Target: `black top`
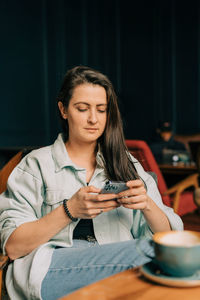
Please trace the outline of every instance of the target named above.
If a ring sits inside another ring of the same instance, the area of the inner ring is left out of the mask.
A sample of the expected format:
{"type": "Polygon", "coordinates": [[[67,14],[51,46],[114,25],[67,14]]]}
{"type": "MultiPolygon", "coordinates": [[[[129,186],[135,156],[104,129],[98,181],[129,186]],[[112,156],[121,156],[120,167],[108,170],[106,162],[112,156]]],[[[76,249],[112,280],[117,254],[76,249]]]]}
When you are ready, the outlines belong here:
{"type": "Polygon", "coordinates": [[[92,219],[81,219],[75,228],[73,234],[73,239],[77,239],[81,237],[84,238],[88,237],[86,236],[91,236],[95,237],[93,225],[92,219]]]}

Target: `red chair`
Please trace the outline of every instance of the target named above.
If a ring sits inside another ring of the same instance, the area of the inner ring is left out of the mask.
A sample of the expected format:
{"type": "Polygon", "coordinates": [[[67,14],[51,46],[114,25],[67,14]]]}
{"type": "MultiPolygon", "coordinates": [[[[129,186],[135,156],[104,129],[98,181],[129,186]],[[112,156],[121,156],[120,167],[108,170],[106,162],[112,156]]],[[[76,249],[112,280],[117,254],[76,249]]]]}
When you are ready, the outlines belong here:
{"type": "Polygon", "coordinates": [[[126,144],[130,152],[142,165],[145,171],[150,171],[156,173],[158,180],[158,188],[161,194],[164,204],[168,206],[173,207],[174,211],[181,216],[193,211],[198,208],[197,207],[194,202],[194,190],[199,188],[198,182],[198,178],[199,174],[197,173],[193,174],[189,176],[172,187],[168,189],[164,178],[154,157],[150,148],[145,141],[141,140],[126,140],[126,144]]]}

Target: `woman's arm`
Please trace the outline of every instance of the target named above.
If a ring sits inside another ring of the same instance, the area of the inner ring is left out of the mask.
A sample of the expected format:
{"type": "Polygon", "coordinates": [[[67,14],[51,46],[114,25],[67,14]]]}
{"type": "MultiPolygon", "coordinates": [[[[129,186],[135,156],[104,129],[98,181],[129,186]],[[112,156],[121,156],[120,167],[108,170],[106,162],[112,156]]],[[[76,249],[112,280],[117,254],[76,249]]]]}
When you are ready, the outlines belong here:
{"type": "Polygon", "coordinates": [[[131,209],[138,209],[142,211],[147,222],[152,231],[152,232],[163,231],[171,230],[171,227],[168,219],[166,215],[147,194],[146,190],[142,181],[140,180],[134,180],[127,182],[128,190],[118,194],[119,200],[118,198],[118,203],[122,204],[125,207],[131,209]]]}
{"type": "Polygon", "coordinates": [[[171,227],[168,219],[164,212],[159,208],[151,198],[147,196],[148,200],[147,201],[147,207],[142,210],[145,218],[149,225],[149,226],[154,233],[160,231],[166,231],[171,230],[171,227]]]}
{"type": "Polygon", "coordinates": [[[47,242],[55,235],[66,226],[71,222],[65,213],[63,206],[61,205],[50,213],[46,215],[38,220],[30,222],[25,223],[16,228],[10,236],[7,241],[5,249],[8,256],[13,260],[22,256],[26,255],[36,248],[42,244],[47,242]]]}
{"type": "MultiPolygon", "coordinates": [[[[43,217],[37,220],[29,222],[24,223],[15,229],[8,239],[5,247],[7,255],[13,260],[22,256],[26,255],[42,244],[47,242],[55,235],[71,222],[71,219],[65,213],[63,205],[61,205],[43,217]]],[[[84,187],[78,190],[67,203],[69,210],[73,217],[78,218],[87,218],[89,219],[94,218],[102,212],[102,209],[105,212],[113,209],[119,206],[117,202],[111,199],[117,198],[115,194],[97,194],[101,190],[89,185],[88,187],[84,187]]]]}

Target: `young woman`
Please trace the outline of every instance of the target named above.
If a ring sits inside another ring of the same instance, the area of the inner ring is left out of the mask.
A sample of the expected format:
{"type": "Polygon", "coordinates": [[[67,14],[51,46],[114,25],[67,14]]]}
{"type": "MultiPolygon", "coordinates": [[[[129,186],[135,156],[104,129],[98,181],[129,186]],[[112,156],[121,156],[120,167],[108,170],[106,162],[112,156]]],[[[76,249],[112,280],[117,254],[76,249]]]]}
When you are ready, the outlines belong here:
{"type": "Polygon", "coordinates": [[[12,261],[8,268],[6,278],[7,289],[11,299],[56,299],[90,283],[126,269],[146,263],[150,260],[141,252],[154,256],[153,250],[149,240],[154,232],[175,229],[182,230],[182,222],[172,209],[163,204],[154,179],[144,171],[140,163],[129,154],[125,145],[121,119],[116,96],[111,83],[107,77],[99,72],[88,67],[78,66],[68,71],[58,96],[58,106],[62,122],[63,133],[59,135],[54,144],[31,152],[20,163],[14,170],[8,180],[7,191],[1,195],[0,204],[0,222],[2,249],[12,261]],[[118,194],[100,194],[101,190],[107,180],[125,181],[128,189],[118,194]]]}

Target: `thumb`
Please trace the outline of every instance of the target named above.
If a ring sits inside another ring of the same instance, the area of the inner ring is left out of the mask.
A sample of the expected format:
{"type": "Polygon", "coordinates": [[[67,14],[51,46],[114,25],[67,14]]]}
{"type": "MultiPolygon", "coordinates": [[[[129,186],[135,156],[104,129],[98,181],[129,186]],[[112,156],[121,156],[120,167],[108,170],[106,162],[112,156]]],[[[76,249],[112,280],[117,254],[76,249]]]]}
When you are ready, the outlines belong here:
{"type": "Polygon", "coordinates": [[[87,192],[96,193],[98,193],[102,190],[100,189],[95,187],[91,185],[92,186],[88,186],[87,188],[87,192]]]}

